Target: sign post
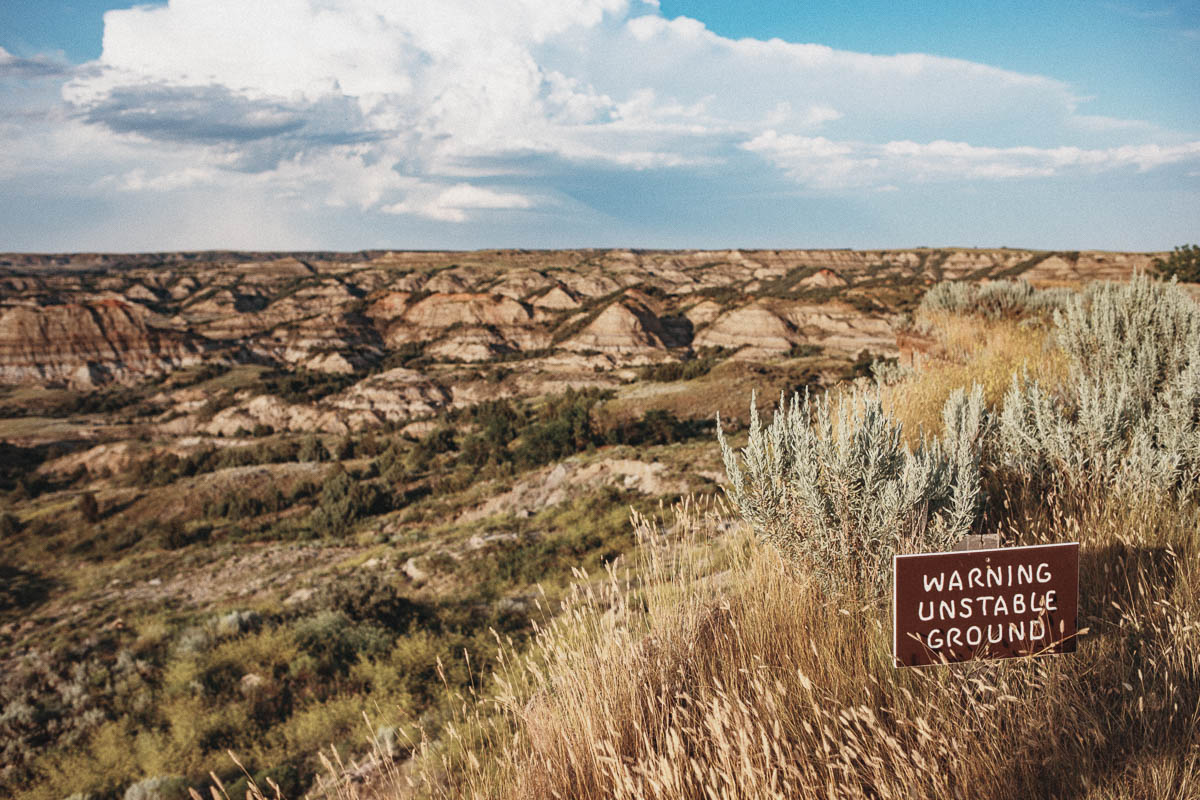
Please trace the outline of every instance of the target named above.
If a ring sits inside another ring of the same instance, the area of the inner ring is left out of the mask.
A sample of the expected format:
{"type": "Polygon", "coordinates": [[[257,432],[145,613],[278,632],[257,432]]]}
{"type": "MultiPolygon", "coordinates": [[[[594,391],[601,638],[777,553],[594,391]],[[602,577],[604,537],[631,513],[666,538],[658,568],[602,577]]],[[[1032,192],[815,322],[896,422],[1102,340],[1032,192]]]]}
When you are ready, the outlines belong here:
{"type": "Polygon", "coordinates": [[[1078,600],[1078,543],[1072,543],[894,556],[893,611],[893,653],[895,666],[902,667],[1074,652],[1076,648],[1078,600]]]}

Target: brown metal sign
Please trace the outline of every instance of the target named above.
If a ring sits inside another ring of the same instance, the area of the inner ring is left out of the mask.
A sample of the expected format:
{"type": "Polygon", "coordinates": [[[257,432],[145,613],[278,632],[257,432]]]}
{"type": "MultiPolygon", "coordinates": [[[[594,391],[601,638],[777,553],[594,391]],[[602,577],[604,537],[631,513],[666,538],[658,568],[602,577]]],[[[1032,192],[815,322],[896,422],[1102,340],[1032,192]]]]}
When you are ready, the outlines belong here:
{"type": "Polygon", "coordinates": [[[893,652],[896,667],[1072,652],[1076,650],[1079,543],[1070,543],[929,554],[898,555],[894,557],[893,652]]]}

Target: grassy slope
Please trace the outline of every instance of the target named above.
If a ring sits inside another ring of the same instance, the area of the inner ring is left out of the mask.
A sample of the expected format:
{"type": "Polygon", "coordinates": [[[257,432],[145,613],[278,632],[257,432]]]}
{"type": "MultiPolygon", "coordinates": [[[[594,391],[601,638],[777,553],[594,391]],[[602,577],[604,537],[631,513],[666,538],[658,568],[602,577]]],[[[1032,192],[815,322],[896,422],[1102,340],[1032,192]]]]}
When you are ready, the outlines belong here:
{"type": "MultiPolygon", "coordinates": [[[[55,457],[52,450],[17,450],[30,464],[6,464],[0,556],[5,584],[0,596],[0,795],[57,799],[81,790],[103,797],[121,797],[128,785],[147,776],[178,775],[200,789],[214,770],[237,795],[240,770],[226,755],[235,750],[252,774],[279,782],[293,796],[309,786],[321,748],[335,742],[346,753],[364,748],[363,708],[380,709],[373,722],[392,741],[441,730],[454,691],[475,685],[498,649],[490,631],[525,637],[536,581],[555,599],[577,565],[595,568],[630,547],[629,505],[649,511],[658,498],[596,481],[566,491],[564,502],[525,515],[517,508],[481,520],[456,522],[461,513],[558,462],[555,418],[535,403],[526,413],[542,426],[541,451],[501,443],[486,464],[465,463],[460,449],[477,425],[459,420],[456,441],[414,442],[384,431],[325,443],[348,451],[340,462],[302,460],[303,437],[272,435],[174,460],[162,456],[159,442],[131,440],[130,462],[109,477],[72,474],[35,478],[36,464],[55,457]],[[341,508],[341,498],[325,496],[342,471],[354,477],[349,484],[376,483],[394,493],[393,510],[358,509],[343,527],[320,527],[317,511],[341,508]],[[87,491],[98,499],[99,520],[85,520],[79,501],[87,491]],[[495,462],[504,452],[533,462],[495,462]]],[[[718,466],[706,438],[671,444],[603,445],[603,429],[560,452],[575,466],[615,459],[661,463],[669,484],[702,490],[711,480],[683,477],[700,465],[711,474],[718,466]]],[[[240,387],[245,381],[235,371],[210,379],[240,387]]]]}
{"type": "MultiPolygon", "coordinates": [[[[852,593],[831,596],[752,541],[742,527],[726,533],[728,514],[712,507],[684,508],[659,524],[638,524],[642,549],[630,573],[580,581],[578,591],[524,653],[513,650],[498,673],[496,694],[486,702],[466,705],[459,739],[430,749],[421,763],[424,793],[448,797],[957,797],[1192,798],[1200,796],[1200,513],[1195,504],[1104,496],[1043,496],[993,482],[989,489],[999,502],[987,522],[1011,545],[1073,540],[1082,542],[1080,625],[1088,628],[1075,655],[968,664],[946,669],[896,670],[890,664],[890,613],[884,602],[864,602],[852,593]]],[[[1019,364],[1042,349],[1042,332],[958,321],[941,328],[945,345],[971,324],[986,340],[916,373],[892,389],[892,409],[911,424],[933,429],[940,401],[956,384],[1019,364]]],[[[383,780],[382,796],[410,796],[403,782],[383,780]]],[[[339,796],[358,796],[349,786],[339,796]]]]}

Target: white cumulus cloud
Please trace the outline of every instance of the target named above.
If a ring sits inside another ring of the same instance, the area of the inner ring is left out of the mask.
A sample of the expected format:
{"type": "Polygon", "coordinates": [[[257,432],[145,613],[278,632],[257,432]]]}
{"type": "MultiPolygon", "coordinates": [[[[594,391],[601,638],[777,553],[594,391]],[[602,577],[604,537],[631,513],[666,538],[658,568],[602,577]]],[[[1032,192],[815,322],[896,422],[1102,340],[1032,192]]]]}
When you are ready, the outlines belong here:
{"type": "Polygon", "coordinates": [[[521,194],[496,191],[465,183],[458,183],[447,188],[417,187],[410,191],[407,200],[382,207],[384,212],[394,214],[411,214],[445,222],[463,222],[467,220],[467,211],[482,209],[527,209],[534,206],[533,200],[521,194]]]}
{"type": "Polygon", "coordinates": [[[105,13],[102,56],[76,71],[0,52],[0,76],[59,78],[66,111],[45,124],[55,136],[0,113],[0,130],[14,130],[0,172],[32,177],[39,168],[73,174],[96,190],[164,195],[200,190],[247,194],[304,210],[326,207],[459,224],[489,212],[517,212],[544,205],[569,205],[590,191],[576,177],[668,172],[717,176],[736,191],[754,192],[753,176],[784,178],[817,190],[888,189],[933,181],[964,182],[1090,174],[1124,168],[1143,171],[1200,160],[1194,133],[1171,133],[1146,122],[1085,114],[1087,101],[1058,79],[921,53],[871,54],[838,50],[821,44],[722,38],[696,19],[664,17],[655,1],[619,0],[174,0],[105,13]]]}

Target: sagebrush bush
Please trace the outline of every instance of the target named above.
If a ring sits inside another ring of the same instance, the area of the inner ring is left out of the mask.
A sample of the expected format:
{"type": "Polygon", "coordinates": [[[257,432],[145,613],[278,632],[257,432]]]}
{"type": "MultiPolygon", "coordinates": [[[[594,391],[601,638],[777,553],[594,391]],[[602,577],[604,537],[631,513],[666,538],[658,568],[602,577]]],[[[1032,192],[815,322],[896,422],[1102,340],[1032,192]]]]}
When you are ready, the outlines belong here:
{"type": "Polygon", "coordinates": [[[876,359],[870,366],[871,376],[878,387],[885,387],[897,384],[914,376],[916,371],[913,366],[899,363],[896,359],[876,359]]]}
{"type": "Polygon", "coordinates": [[[1127,386],[1132,394],[1131,400],[1148,410],[1155,397],[1179,376],[1194,357],[1200,338],[1200,310],[1192,299],[1174,284],[1153,281],[1144,275],[1137,275],[1128,283],[1105,282],[1089,284],[1084,292],[1074,294],[1062,310],[1055,314],[1058,343],[1070,360],[1072,375],[1079,382],[1086,379],[1099,383],[1117,381],[1127,386]]]}
{"type": "Polygon", "coordinates": [[[968,394],[960,389],[952,394],[943,408],[944,440],[927,440],[914,451],[903,443],[901,426],[885,413],[877,393],[843,395],[837,402],[794,395],[789,405],[782,398],[772,423],[763,429],[752,401],[749,439],[740,461],[717,427],[733,502],[761,539],[775,545],[791,562],[809,567],[829,586],[856,585],[876,592],[886,589],[892,555],[902,549],[944,550],[964,536],[976,521],[980,498],[980,443],[988,423],[978,385],[968,394]]]}
{"type": "Polygon", "coordinates": [[[920,311],[959,314],[971,314],[993,319],[1011,318],[1035,314],[1046,314],[1062,307],[1068,302],[1073,292],[1062,288],[1036,289],[1026,281],[997,280],[984,283],[957,281],[943,281],[932,287],[924,296],[919,307],[920,311]]]}
{"type": "Polygon", "coordinates": [[[1127,284],[1093,284],[1055,315],[1058,343],[1068,358],[1070,378],[1059,393],[1045,392],[1038,384],[1013,378],[998,425],[1001,464],[1031,479],[1059,487],[1132,491],[1195,491],[1200,469],[1200,308],[1176,286],[1137,276],[1127,284]]]}

